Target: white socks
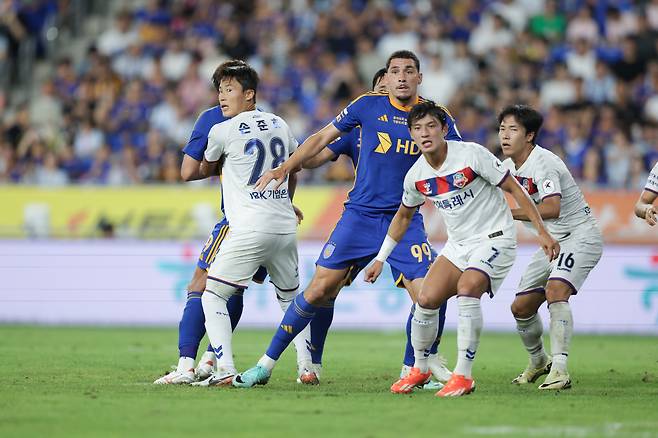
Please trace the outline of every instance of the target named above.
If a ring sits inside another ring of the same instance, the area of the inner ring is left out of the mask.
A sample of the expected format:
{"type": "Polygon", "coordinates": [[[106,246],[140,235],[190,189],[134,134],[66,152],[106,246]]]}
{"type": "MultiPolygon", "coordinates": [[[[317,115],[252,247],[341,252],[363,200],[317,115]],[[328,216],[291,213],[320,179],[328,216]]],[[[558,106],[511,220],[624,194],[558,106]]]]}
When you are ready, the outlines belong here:
{"type": "MultiPolygon", "coordinates": [[[[312,363],[312,358],[311,353],[308,346],[311,345],[310,328],[310,324],[308,324],[293,340],[297,355],[297,363],[301,364],[312,363]]],[[[290,300],[285,300],[277,295],[277,300],[284,314],[291,304],[294,299],[294,297],[290,300]]]]}
{"type": "Polygon", "coordinates": [[[552,369],[562,373],[567,373],[567,361],[569,348],[573,330],[573,318],[569,303],[562,301],[550,303],[548,307],[551,319],[550,324],[550,332],[552,359],[552,369]]]}
{"type": "Polygon", "coordinates": [[[435,309],[428,309],[416,304],[414,314],[412,319],[411,334],[411,342],[414,349],[415,362],[414,366],[424,373],[428,372],[428,357],[430,353],[430,348],[436,339],[438,331],[438,318],[439,308],[435,309]]]}
{"type": "Polygon", "coordinates": [[[531,365],[536,368],[546,365],[547,356],[544,350],[542,339],[543,331],[543,324],[540,316],[538,313],[528,318],[524,319],[520,318],[516,318],[517,330],[521,338],[523,344],[530,355],[531,365]]]}
{"type": "Polygon", "coordinates": [[[202,294],[202,302],[205,318],[205,327],[217,361],[217,369],[223,368],[233,371],[235,370],[232,349],[232,334],[231,323],[227,307],[227,300],[214,294],[214,293],[207,291],[202,294]]]}
{"type": "Polygon", "coordinates": [[[179,361],[177,367],[177,371],[182,372],[186,372],[194,369],[194,358],[186,357],[184,356],[179,358],[179,361]]]}
{"type": "Polygon", "coordinates": [[[458,331],[457,335],[458,355],[456,366],[454,370],[454,374],[463,375],[467,378],[471,378],[472,374],[472,365],[479,345],[479,341],[483,323],[482,312],[479,298],[475,298],[466,296],[458,296],[457,300],[459,313],[458,320],[458,331]]]}

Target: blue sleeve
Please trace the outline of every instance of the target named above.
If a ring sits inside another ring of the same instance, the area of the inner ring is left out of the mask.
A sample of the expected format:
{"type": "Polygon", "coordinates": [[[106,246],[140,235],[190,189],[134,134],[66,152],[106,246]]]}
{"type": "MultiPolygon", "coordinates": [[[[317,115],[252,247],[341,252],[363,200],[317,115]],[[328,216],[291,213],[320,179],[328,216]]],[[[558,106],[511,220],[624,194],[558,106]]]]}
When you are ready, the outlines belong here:
{"type": "Polygon", "coordinates": [[[207,146],[208,137],[206,132],[205,134],[194,128],[188,142],[183,150],[184,153],[197,161],[203,161],[204,153],[207,146]]]}
{"type": "Polygon", "coordinates": [[[227,119],[213,114],[214,107],[201,114],[195,123],[189,141],[183,149],[183,153],[191,157],[197,161],[203,161],[204,153],[207,147],[209,131],[216,124],[227,119]]]}
{"type": "Polygon", "coordinates": [[[448,132],[445,137],[445,140],[453,140],[462,141],[462,138],[456,125],[456,123],[453,117],[449,115],[447,119],[448,127],[448,132]]]}
{"type": "Polygon", "coordinates": [[[367,107],[367,102],[371,96],[364,94],[357,98],[352,102],[339,114],[335,118],[332,123],[340,132],[349,132],[357,126],[361,125],[361,121],[363,112],[367,107]]]}
{"type": "Polygon", "coordinates": [[[353,135],[352,135],[354,131],[343,135],[335,140],[326,146],[337,156],[331,160],[335,162],[339,155],[346,155],[352,158],[352,149],[353,135]]]}

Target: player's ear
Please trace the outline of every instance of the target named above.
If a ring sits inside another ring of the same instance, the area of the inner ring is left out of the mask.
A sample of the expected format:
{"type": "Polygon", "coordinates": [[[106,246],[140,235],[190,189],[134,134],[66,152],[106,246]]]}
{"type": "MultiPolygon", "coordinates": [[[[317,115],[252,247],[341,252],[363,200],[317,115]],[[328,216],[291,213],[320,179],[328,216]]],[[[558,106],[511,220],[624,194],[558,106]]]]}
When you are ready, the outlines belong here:
{"type": "Polygon", "coordinates": [[[419,80],[418,79],[418,84],[421,84],[422,83],[422,79],[423,77],[422,73],[419,72],[418,74],[419,80]]]}
{"type": "Polygon", "coordinates": [[[536,134],[535,132],[526,132],[525,139],[527,143],[534,143],[536,134]]]}
{"type": "Polygon", "coordinates": [[[247,89],[244,94],[244,96],[247,101],[252,100],[255,102],[255,91],[251,89],[247,89]]]}

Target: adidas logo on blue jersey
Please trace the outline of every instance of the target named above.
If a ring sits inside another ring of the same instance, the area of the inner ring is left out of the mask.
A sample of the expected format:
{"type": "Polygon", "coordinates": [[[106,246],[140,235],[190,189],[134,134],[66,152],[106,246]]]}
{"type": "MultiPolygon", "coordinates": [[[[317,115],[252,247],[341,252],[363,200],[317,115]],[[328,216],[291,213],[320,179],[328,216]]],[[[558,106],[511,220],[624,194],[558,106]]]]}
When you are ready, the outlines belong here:
{"type": "Polygon", "coordinates": [[[386,114],[383,115],[377,118],[377,120],[384,122],[388,122],[388,118],[386,114]]]}

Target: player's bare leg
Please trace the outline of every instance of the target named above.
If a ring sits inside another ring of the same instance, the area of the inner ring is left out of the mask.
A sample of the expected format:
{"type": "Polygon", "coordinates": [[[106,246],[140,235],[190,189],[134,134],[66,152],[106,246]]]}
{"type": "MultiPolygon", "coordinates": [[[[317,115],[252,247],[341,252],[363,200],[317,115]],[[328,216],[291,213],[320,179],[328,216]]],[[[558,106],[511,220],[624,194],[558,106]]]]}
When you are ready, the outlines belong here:
{"type": "Polygon", "coordinates": [[[573,318],[568,299],[574,291],[571,285],[564,281],[554,279],[547,282],[546,289],[546,297],[551,320],[550,325],[552,364],[551,370],[544,382],[539,387],[539,389],[547,390],[554,389],[566,389],[571,387],[571,382],[567,367],[567,361],[570,343],[573,331],[573,318]]]}
{"type": "Polygon", "coordinates": [[[537,288],[518,293],[510,308],[516,321],[517,330],[526,349],[529,355],[529,361],[527,366],[523,372],[512,381],[513,384],[521,384],[534,383],[539,377],[548,373],[551,367],[551,361],[549,356],[545,353],[542,339],[543,331],[543,324],[540,316],[537,311],[546,299],[544,293],[544,288],[537,288]]]}
{"type": "Polygon", "coordinates": [[[450,297],[455,295],[459,279],[463,273],[445,257],[439,256],[430,268],[422,284],[415,308],[411,331],[412,343],[414,348],[415,364],[408,376],[400,379],[391,386],[391,391],[395,393],[410,393],[415,386],[424,384],[431,376],[428,363],[429,349],[437,337],[438,327],[438,317],[439,309],[450,297]]]}

